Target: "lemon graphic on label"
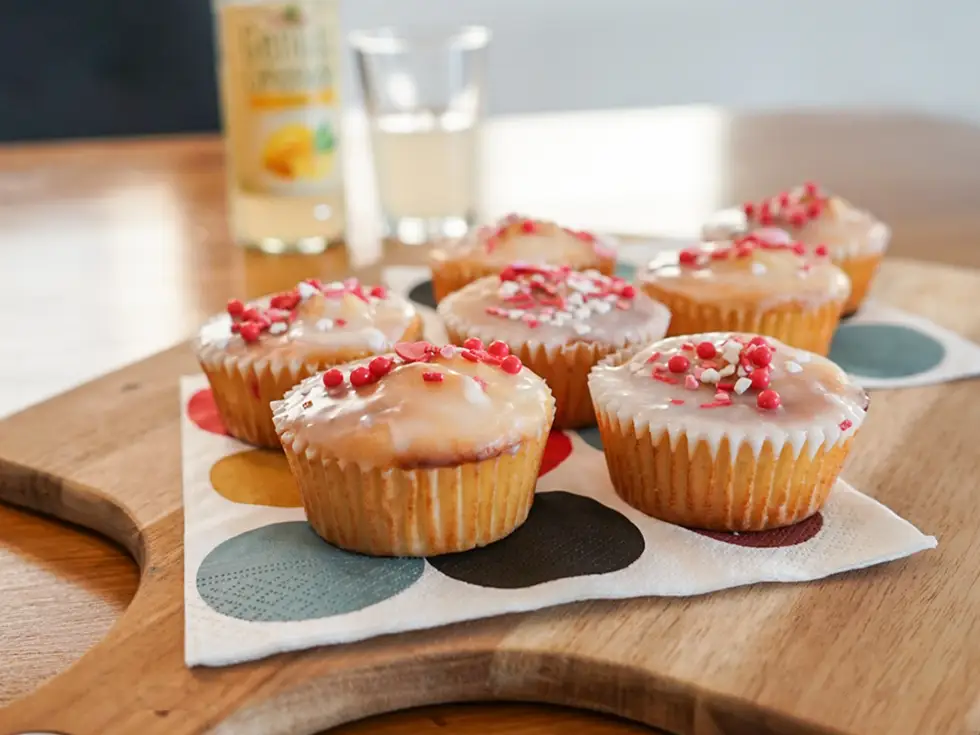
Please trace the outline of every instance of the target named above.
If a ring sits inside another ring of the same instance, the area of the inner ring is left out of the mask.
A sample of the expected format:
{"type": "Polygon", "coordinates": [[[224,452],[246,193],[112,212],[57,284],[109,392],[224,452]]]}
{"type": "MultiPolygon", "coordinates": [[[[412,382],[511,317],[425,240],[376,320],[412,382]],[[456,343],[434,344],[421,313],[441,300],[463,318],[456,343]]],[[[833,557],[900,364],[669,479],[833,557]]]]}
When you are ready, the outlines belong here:
{"type": "Polygon", "coordinates": [[[263,151],[263,165],[265,169],[282,178],[293,180],[326,178],[332,170],[334,154],[334,137],[329,125],[324,124],[318,127],[315,131],[300,123],[293,123],[281,127],[269,136],[263,151]]]}

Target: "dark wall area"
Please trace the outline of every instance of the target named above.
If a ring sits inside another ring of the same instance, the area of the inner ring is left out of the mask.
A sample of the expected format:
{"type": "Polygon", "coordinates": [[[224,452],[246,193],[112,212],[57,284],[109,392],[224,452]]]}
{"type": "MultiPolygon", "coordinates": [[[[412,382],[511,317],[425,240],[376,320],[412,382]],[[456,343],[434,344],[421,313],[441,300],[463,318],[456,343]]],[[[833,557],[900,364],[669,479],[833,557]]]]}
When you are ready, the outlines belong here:
{"type": "Polygon", "coordinates": [[[16,141],[217,130],[218,124],[211,12],[208,0],[0,0],[0,141],[16,141]]]}

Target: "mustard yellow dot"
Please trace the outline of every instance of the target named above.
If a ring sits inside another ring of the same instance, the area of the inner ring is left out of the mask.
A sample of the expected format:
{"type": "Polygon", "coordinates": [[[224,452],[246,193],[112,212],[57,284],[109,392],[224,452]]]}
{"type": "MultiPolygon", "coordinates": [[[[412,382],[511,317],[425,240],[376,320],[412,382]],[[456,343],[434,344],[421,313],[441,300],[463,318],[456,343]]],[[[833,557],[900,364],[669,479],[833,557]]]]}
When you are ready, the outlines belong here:
{"type": "Polygon", "coordinates": [[[284,455],[278,452],[256,449],[227,456],[213,465],[209,476],[214,490],[227,499],[238,503],[279,507],[301,507],[300,496],[284,455]]]}

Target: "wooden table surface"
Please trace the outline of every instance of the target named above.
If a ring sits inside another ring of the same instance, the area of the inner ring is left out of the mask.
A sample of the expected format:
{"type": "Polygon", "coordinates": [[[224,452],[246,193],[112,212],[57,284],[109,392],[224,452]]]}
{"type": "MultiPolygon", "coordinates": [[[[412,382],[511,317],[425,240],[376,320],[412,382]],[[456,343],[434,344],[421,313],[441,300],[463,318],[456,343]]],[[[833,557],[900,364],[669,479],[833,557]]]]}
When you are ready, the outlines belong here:
{"type": "MultiPolygon", "coordinates": [[[[180,341],[232,295],[256,295],[287,286],[302,276],[340,274],[350,266],[347,254],[339,249],[321,256],[271,258],[237,250],[226,236],[221,146],[213,137],[123,141],[0,148],[0,308],[9,337],[0,351],[0,415],[180,341]]],[[[568,224],[637,235],[691,235],[706,214],[721,205],[766,194],[810,177],[873,210],[894,227],[893,254],[960,265],[980,265],[980,130],[965,124],[901,115],[832,115],[732,116],[703,107],[656,111],[627,111],[500,119],[487,126],[482,210],[487,217],[514,210],[557,219],[568,224]]],[[[139,576],[135,564],[119,549],[90,533],[0,506],[0,705],[19,697],[69,665],[106,632],[134,594],[139,576]]],[[[465,705],[396,714],[340,728],[345,733],[611,733],[644,731],[640,727],[601,716],[533,705],[465,705]]],[[[405,248],[381,247],[376,240],[370,189],[354,146],[348,162],[356,198],[351,257],[358,265],[385,256],[406,257],[405,248]]]]}

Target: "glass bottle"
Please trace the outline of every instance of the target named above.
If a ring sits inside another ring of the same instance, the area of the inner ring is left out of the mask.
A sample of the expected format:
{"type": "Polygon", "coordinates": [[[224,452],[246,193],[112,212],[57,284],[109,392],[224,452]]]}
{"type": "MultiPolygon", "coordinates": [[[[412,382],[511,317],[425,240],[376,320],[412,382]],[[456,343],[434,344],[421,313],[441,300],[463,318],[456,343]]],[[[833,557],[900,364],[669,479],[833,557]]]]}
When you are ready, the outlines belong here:
{"type": "Polygon", "coordinates": [[[214,0],[222,123],[225,141],[229,212],[232,235],[238,244],[268,252],[321,252],[344,237],[346,215],[343,173],[340,154],[341,104],[340,94],[342,43],[339,0],[214,0]]]}

